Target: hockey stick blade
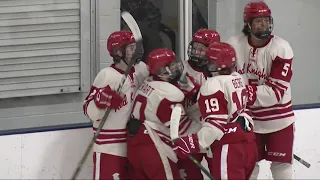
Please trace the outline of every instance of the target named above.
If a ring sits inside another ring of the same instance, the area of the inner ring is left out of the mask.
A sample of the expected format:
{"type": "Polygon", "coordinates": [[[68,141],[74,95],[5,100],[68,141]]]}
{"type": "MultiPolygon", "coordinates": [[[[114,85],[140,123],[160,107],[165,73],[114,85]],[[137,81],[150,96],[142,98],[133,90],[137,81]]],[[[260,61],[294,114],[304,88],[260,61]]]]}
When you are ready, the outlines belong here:
{"type": "Polygon", "coordinates": [[[294,153],[294,159],[296,160],[308,168],[310,168],[311,164],[305,161],[296,155],[294,153]]]}
{"type": "MultiPolygon", "coordinates": [[[[118,95],[121,91],[126,79],[132,68],[134,64],[136,59],[138,58],[138,54],[141,50],[142,46],[142,36],[139,28],[136,22],[130,13],[129,13],[125,11],[121,13],[121,16],[127,24],[134,36],[136,43],[136,47],[137,47],[134,53],[130,62],[129,62],[127,67],[121,80],[118,89],[117,87],[117,91],[118,95]]],[[[112,109],[108,108],[105,113],[101,120],[99,125],[95,133],[86,150],[76,168],[73,174],[71,179],[73,180],[77,177],[81,170],[88,156],[93,148],[94,144],[104,125],[112,109]]]]}
{"type": "Polygon", "coordinates": [[[122,13],[121,11],[121,16],[129,27],[134,36],[135,40],[138,41],[142,39],[142,37],[141,32],[137,23],[134,19],[132,15],[128,12],[127,11],[123,11],[122,13]]]}

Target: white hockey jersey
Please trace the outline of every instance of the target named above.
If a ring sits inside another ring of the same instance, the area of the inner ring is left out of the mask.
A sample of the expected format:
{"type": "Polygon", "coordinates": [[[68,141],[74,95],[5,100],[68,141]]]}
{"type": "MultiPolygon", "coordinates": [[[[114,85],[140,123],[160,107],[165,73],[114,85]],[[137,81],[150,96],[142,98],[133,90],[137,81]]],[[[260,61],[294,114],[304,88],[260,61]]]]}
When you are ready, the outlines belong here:
{"type": "MultiPolygon", "coordinates": [[[[105,153],[119,156],[126,157],[127,153],[126,136],[126,125],[129,119],[130,114],[134,95],[136,91],[145,78],[149,76],[149,72],[145,63],[141,62],[133,67],[128,76],[123,86],[121,91],[124,95],[124,99],[122,103],[118,109],[112,110],[107,119],[95,143],[94,147],[94,151],[97,152],[105,153]]],[[[97,91],[97,89],[102,88],[109,86],[112,90],[116,91],[119,86],[120,82],[123,77],[123,71],[118,69],[113,65],[110,67],[104,68],[99,72],[94,81],[89,94],[86,98],[84,104],[84,113],[92,120],[93,124],[93,131],[95,132],[99,124],[100,119],[103,117],[106,111],[105,109],[99,109],[95,104],[93,100],[94,95],[97,91]]]]}
{"type": "Polygon", "coordinates": [[[173,144],[170,138],[170,119],[173,106],[181,106],[183,110],[181,118],[179,127],[180,133],[184,131],[190,125],[191,121],[187,119],[187,117],[182,104],[185,97],[182,91],[176,86],[167,82],[161,81],[155,81],[152,77],[148,77],[140,87],[136,93],[135,99],[132,112],[133,117],[140,120],[144,125],[147,129],[148,133],[155,144],[158,150],[160,151],[173,161],[177,161],[176,155],[172,149],[173,148],[173,144]]]}
{"type": "Polygon", "coordinates": [[[216,140],[220,140],[225,133],[225,129],[227,129],[227,124],[234,123],[240,115],[247,119],[249,123],[253,124],[252,119],[247,113],[246,105],[248,96],[247,93],[244,80],[238,72],[234,72],[230,75],[219,75],[214,77],[208,78],[206,82],[201,86],[200,91],[198,95],[198,104],[200,109],[201,115],[204,121],[203,126],[199,132],[197,133],[199,138],[199,143],[202,148],[208,148],[216,140]]]}
{"type": "MultiPolygon", "coordinates": [[[[187,115],[189,116],[192,121],[187,131],[182,134],[184,135],[191,134],[196,132],[200,130],[202,126],[201,120],[200,117],[201,116],[199,108],[197,102],[194,102],[190,99],[186,99],[184,104],[187,115]]],[[[187,60],[187,62],[185,64],[186,71],[189,76],[193,77],[197,84],[201,85],[206,81],[207,77],[205,74],[195,68],[193,68],[190,64],[189,60],[187,60]]]]}
{"type": "Polygon", "coordinates": [[[271,36],[270,40],[264,46],[258,47],[252,46],[247,36],[240,34],[242,35],[235,36],[229,39],[228,43],[232,45],[235,49],[237,57],[236,68],[237,72],[241,74],[246,81],[247,84],[253,85],[257,85],[257,98],[252,107],[248,107],[252,110],[252,114],[255,121],[255,132],[262,133],[269,133],[281,130],[293,123],[295,119],[294,113],[292,109],[290,81],[292,76],[292,60],[294,55],[291,47],[288,42],[277,36],[271,36]]]}

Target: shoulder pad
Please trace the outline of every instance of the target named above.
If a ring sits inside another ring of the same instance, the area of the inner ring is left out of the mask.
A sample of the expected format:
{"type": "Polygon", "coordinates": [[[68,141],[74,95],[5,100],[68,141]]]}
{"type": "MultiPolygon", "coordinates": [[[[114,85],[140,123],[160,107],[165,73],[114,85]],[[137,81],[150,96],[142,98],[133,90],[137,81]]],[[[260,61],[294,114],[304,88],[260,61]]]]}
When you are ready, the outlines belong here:
{"type": "Polygon", "coordinates": [[[218,76],[216,77],[212,77],[208,79],[204,83],[201,87],[200,89],[200,93],[205,96],[216,93],[216,92],[221,91],[223,92],[223,88],[219,80],[218,76]]]}
{"type": "Polygon", "coordinates": [[[123,76],[124,75],[118,72],[118,71],[111,67],[106,67],[99,72],[95,78],[94,83],[93,81],[93,86],[97,87],[98,88],[102,88],[108,86],[108,85],[111,86],[111,90],[112,89],[117,87],[112,87],[114,86],[120,82],[120,80],[123,76]]]}
{"type": "Polygon", "coordinates": [[[285,40],[277,36],[274,36],[273,40],[272,38],[271,53],[273,61],[276,57],[278,57],[282,59],[292,59],[294,55],[293,52],[293,51],[289,43],[285,40]]]}

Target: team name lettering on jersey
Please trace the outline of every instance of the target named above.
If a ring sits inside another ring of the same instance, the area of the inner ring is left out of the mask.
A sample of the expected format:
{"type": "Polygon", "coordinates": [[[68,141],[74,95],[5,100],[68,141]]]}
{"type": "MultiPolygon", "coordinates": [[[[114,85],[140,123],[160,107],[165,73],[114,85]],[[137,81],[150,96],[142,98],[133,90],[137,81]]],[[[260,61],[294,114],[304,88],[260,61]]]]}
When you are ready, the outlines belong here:
{"type": "Polygon", "coordinates": [[[253,74],[257,76],[258,76],[259,80],[262,78],[263,79],[267,80],[269,76],[268,75],[266,71],[265,73],[265,68],[262,69],[262,71],[257,68],[250,67],[252,66],[252,63],[248,63],[248,64],[246,63],[244,63],[242,67],[242,69],[238,69],[236,66],[236,70],[240,75],[241,73],[241,75],[246,73],[249,74],[253,74]],[[247,64],[247,68],[246,65],[246,64],[247,64]]]}
{"type": "Polygon", "coordinates": [[[139,89],[141,91],[148,96],[151,94],[154,89],[154,88],[150,86],[146,83],[143,83],[139,89]]]}
{"type": "Polygon", "coordinates": [[[115,113],[118,109],[119,110],[123,107],[128,104],[127,96],[125,95],[124,94],[123,100],[120,105],[116,110],[115,108],[115,113]]]}

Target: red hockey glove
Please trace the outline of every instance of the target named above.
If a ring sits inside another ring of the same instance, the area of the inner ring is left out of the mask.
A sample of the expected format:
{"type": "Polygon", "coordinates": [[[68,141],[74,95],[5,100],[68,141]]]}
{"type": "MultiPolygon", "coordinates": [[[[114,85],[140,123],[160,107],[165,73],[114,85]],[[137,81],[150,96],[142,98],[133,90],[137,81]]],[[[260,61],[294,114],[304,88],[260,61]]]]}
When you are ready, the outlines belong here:
{"type": "Polygon", "coordinates": [[[248,95],[248,100],[247,105],[251,106],[252,105],[255,103],[257,97],[256,95],[257,87],[255,86],[250,85],[246,85],[246,87],[248,95]]]}
{"type": "Polygon", "coordinates": [[[123,100],[123,98],[118,94],[114,91],[112,90],[108,87],[104,88],[98,89],[98,91],[94,96],[94,101],[97,107],[101,109],[111,108],[113,109],[117,109],[120,105],[123,100]]]}
{"type": "Polygon", "coordinates": [[[184,82],[178,81],[179,88],[180,88],[187,98],[193,99],[191,98],[196,95],[198,92],[200,88],[200,85],[196,82],[194,78],[188,75],[186,75],[184,82]]]}
{"type": "Polygon", "coordinates": [[[182,137],[178,138],[180,139],[175,140],[174,144],[176,145],[175,151],[179,158],[183,159],[187,158],[187,157],[189,154],[198,153],[200,152],[199,141],[198,143],[198,138],[197,134],[190,134],[190,135],[182,137]]]}

